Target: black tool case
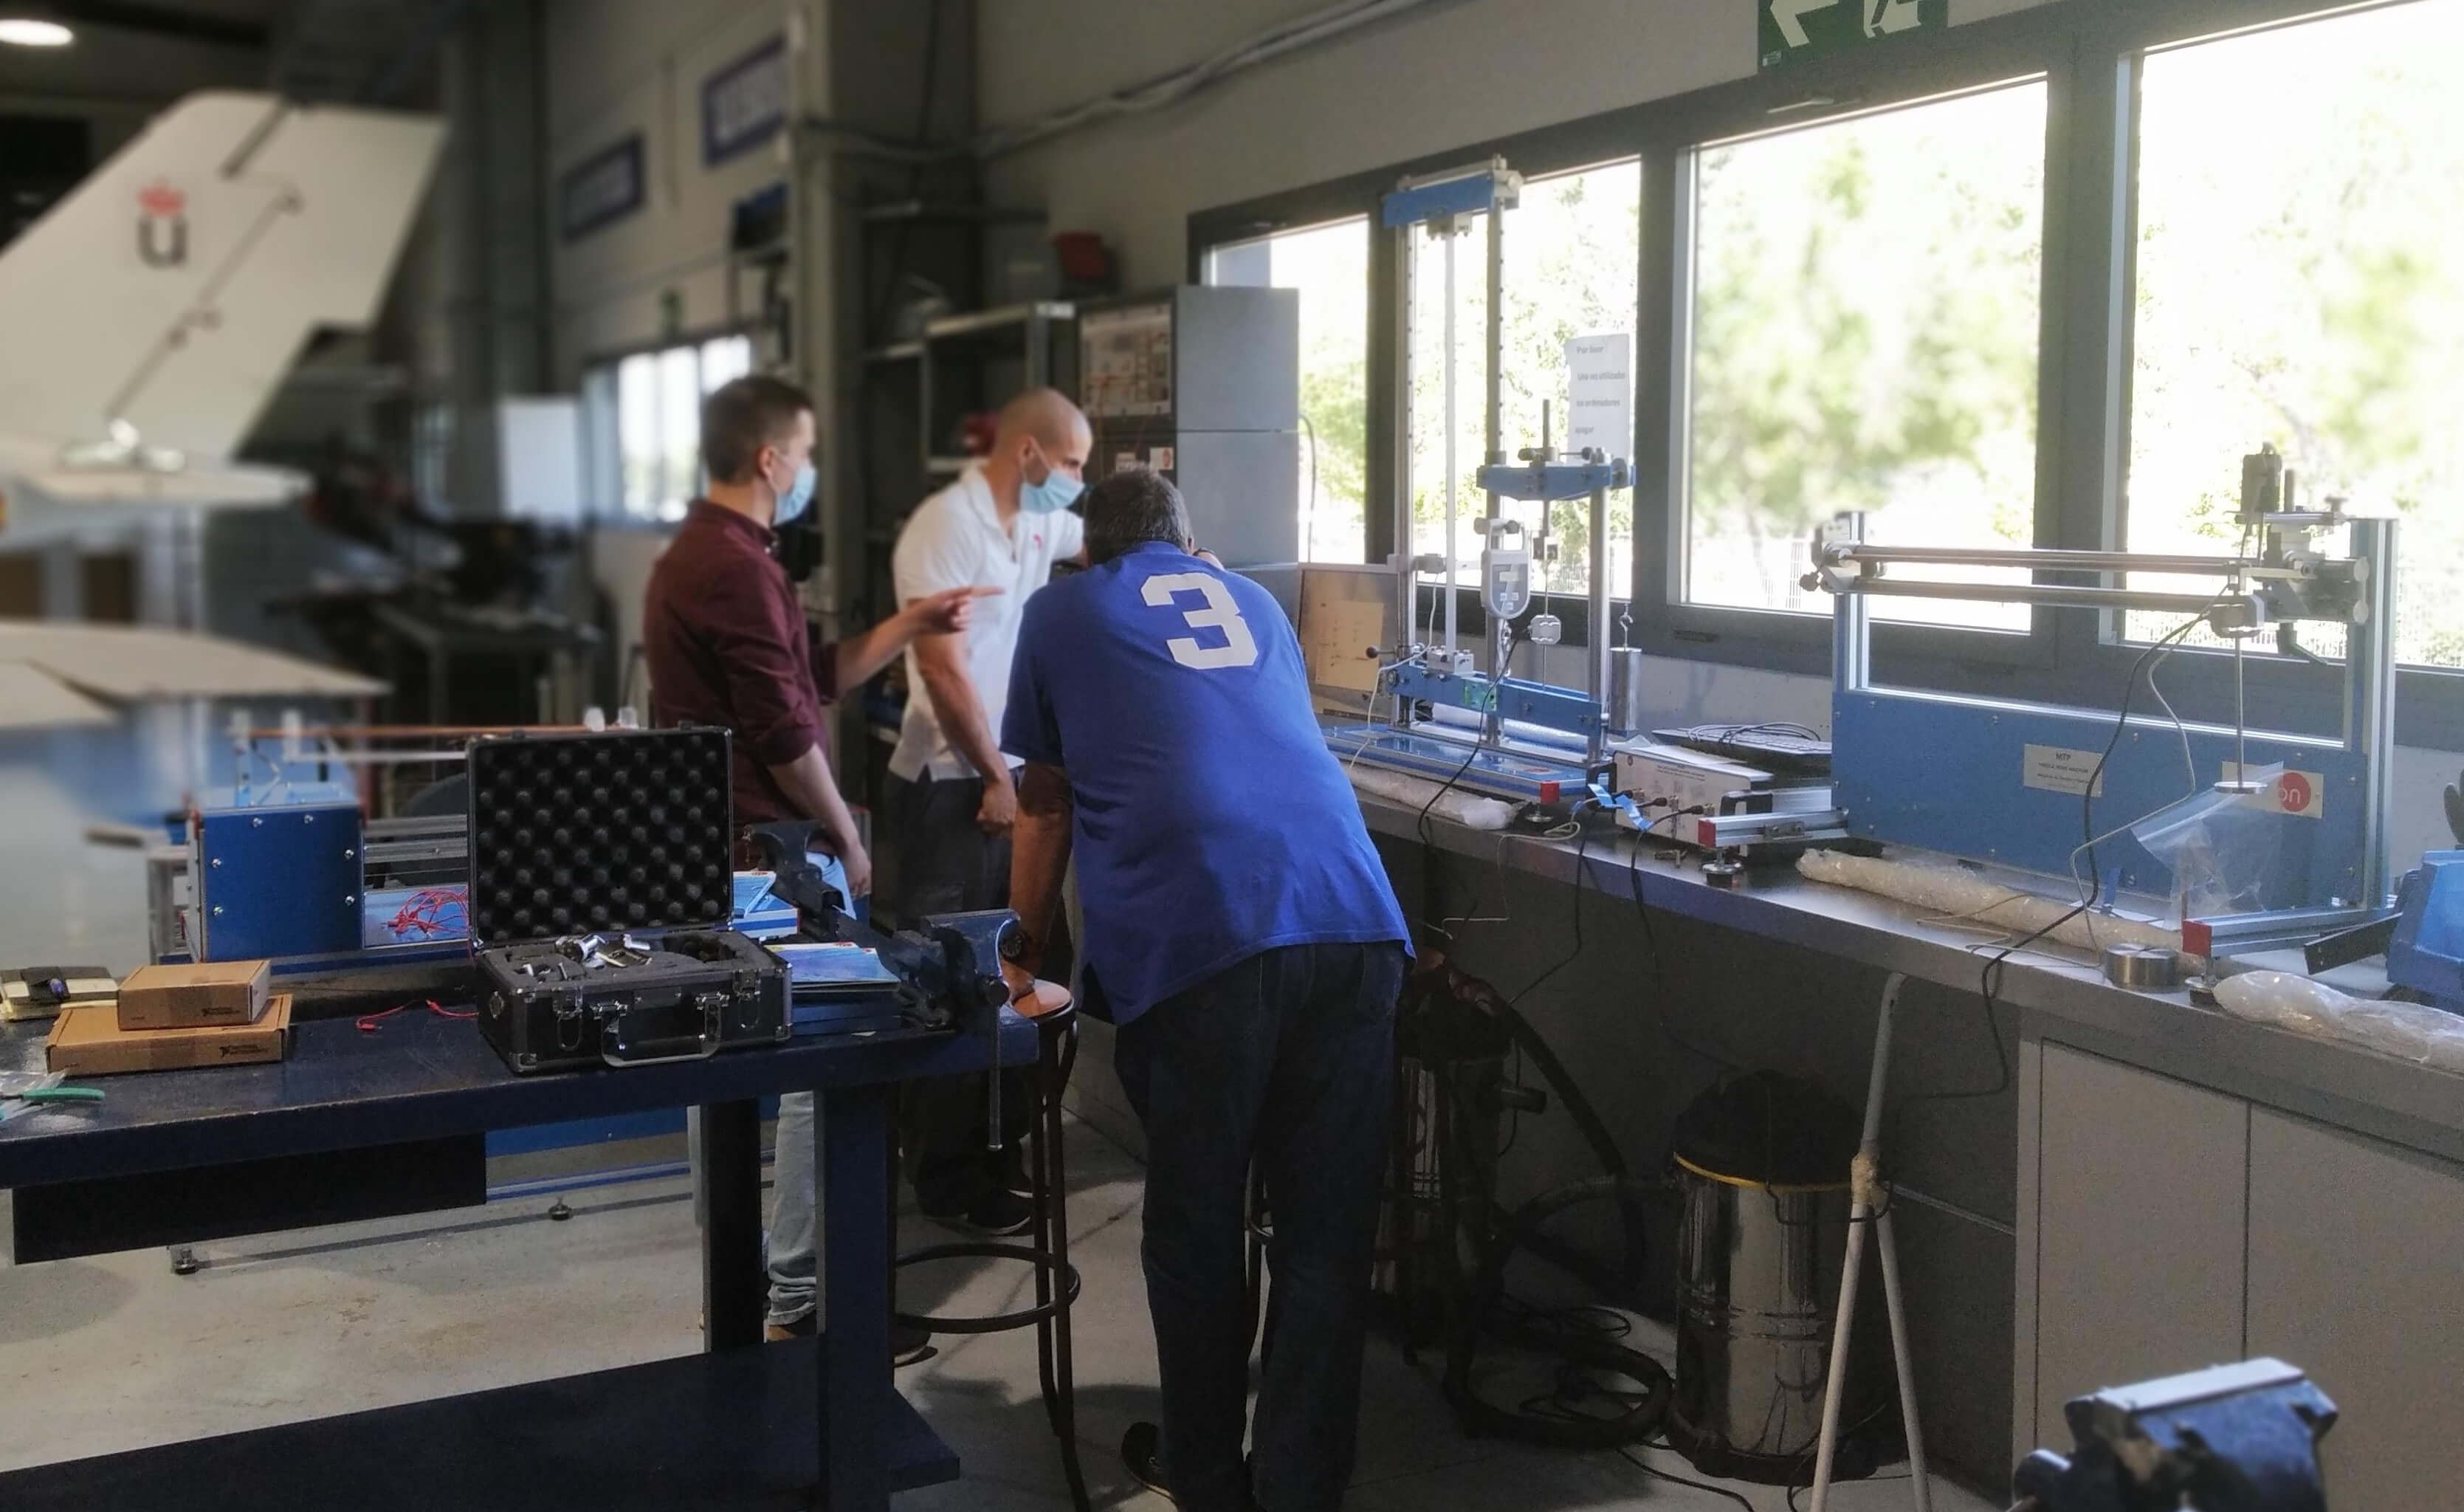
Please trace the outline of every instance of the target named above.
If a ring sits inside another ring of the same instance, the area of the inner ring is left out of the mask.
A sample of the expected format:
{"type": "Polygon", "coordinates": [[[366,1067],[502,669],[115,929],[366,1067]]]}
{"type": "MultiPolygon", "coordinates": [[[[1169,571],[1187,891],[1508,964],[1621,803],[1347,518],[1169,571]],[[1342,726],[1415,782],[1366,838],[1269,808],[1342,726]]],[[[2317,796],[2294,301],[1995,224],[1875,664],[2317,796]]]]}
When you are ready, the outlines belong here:
{"type": "Polygon", "coordinates": [[[789,1036],[787,971],[764,946],[727,928],[734,898],[730,735],[722,729],[687,729],[484,738],[469,753],[470,917],[481,1033],[517,1073],[707,1057],[726,1049],[781,1043],[789,1036]]]}

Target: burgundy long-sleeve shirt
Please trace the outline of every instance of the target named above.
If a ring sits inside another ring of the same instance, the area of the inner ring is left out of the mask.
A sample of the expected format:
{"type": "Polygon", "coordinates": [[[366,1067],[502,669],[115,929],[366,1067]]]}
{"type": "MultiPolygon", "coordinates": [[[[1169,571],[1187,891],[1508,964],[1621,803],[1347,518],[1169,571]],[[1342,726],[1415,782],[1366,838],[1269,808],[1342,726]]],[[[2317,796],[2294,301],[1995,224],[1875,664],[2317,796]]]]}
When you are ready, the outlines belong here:
{"type": "Polygon", "coordinates": [[[837,695],[835,643],[820,642],[788,577],[773,555],[774,532],[743,515],[699,500],[651,570],[646,594],[643,643],[651,687],[651,721],[660,727],[686,723],[725,726],[734,732],[733,800],[737,823],[813,818],[797,811],[768,768],[790,764],[828,736],[823,710],[837,695]]]}

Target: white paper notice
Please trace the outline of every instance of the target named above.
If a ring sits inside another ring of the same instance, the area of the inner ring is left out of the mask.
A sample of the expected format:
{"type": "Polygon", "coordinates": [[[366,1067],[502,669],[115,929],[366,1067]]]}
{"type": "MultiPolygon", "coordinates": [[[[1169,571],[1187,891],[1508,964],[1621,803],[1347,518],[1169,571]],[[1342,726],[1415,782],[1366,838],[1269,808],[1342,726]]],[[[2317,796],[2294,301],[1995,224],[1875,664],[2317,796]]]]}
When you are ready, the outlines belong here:
{"type": "Polygon", "coordinates": [[[1633,454],[1631,333],[1618,332],[1571,338],[1565,344],[1572,412],[1564,440],[1559,444],[1565,454],[1578,454],[1587,449],[1596,449],[1609,457],[1628,457],[1633,454]]]}

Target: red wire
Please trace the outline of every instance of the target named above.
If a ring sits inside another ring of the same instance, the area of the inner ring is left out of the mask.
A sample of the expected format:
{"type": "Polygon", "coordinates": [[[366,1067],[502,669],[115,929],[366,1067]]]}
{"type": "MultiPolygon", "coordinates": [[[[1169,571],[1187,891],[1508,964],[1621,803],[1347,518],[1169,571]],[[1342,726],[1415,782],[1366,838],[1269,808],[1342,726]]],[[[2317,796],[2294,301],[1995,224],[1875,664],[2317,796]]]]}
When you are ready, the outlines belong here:
{"type": "Polygon", "coordinates": [[[424,937],[442,933],[453,927],[442,918],[449,910],[467,909],[466,897],[460,889],[449,888],[420,888],[388,922],[387,930],[399,937],[415,929],[424,937]]]}
{"type": "Polygon", "coordinates": [[[472,1019],[477,1016],[476,1010],[458,1010],[446,1008],[432,998],[422,1002],[405,1003],[359,1017],[354,1026],[362,1033],[376,1033],[381,1026],[381,1022],[411,1008],[424,1006],[430,1013],[450,1019],[472,1019]]]}

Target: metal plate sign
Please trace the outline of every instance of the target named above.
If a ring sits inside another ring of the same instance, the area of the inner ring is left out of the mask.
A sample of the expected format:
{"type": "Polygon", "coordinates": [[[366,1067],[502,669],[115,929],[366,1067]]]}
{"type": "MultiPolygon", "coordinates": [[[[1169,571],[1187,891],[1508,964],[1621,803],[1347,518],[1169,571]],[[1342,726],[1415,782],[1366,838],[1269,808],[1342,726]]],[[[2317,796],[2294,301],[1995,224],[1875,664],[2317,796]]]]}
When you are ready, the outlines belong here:
{"type": "Polygon", "coordinates": [[[1807,58],[1839,53],[1907,32],[1943,30],[1948,26],[1948,0],[1756,0],[1759,69],[1767,71],[1807,58]]]}

